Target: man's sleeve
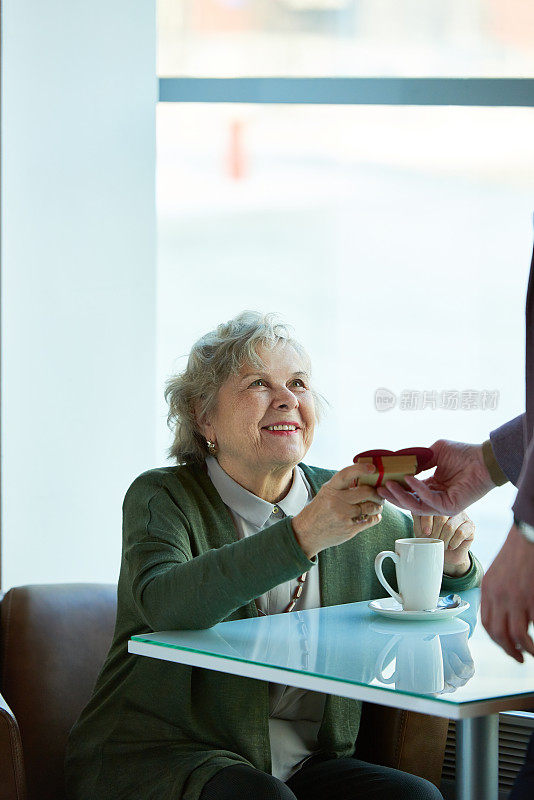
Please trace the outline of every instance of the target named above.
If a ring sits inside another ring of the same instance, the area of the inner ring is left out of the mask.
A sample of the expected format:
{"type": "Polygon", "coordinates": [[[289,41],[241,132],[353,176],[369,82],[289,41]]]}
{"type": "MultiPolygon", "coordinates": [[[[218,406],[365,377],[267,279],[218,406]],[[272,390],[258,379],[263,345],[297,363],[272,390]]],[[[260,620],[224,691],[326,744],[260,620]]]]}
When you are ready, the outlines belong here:
{"type": "Polygon", "coordinates": [[[487,448],[488,443],[484,443],[483,448],[485,462],[495,483],[500,486],[503,481],[497,480],[498,476],[495,470],[496,465],[512,483],[518,487],[518,492],[512,508],[515,515],[524,522],[534,526],[534,439],[530,442],[525,455],[524,448],[523,428],[525,421],[524,413],[490,433],[491,450],[487,448]],[[496,459],[497,465],[492,464],[492,456],[496,459]]]}
{"type": "Polygon", "coordinates": [[[524,413],[501,426],[490,433],[490,438],[483,446],[484,460],[492,478],[496,485],[501,485],[508,480],[519,487],[519,479],[525,455],[524,448],[524,413]]]}
{"type": "Polygon", "coordinates": [[[518,483],[518,492],[514,503],[512,507],[514,514],[522,521],[534,526],[534,438],[529,445],[524,460],[518,483]]]}

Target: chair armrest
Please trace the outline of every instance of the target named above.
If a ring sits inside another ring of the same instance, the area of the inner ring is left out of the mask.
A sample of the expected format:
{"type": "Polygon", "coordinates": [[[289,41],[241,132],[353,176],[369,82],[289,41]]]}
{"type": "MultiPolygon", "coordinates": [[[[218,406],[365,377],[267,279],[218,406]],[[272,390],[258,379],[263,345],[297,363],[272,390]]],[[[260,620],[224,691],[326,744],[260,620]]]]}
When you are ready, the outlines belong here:
{"type": "Polygon", "coordinates": [[[448,719],[441,718],[377,705],[369,703],[363,703],[361,723],[355,750],[355,756],[363,760],[391,767],[425,778],[438,787],[440,783],[448,728],[448,719]]]}
{"type": "Polygon", "coordinates": [[[26,785],[23,752],[19,728],[16,718],[1,694],[0,695],[0,800],[26,800],[26,785]]]}

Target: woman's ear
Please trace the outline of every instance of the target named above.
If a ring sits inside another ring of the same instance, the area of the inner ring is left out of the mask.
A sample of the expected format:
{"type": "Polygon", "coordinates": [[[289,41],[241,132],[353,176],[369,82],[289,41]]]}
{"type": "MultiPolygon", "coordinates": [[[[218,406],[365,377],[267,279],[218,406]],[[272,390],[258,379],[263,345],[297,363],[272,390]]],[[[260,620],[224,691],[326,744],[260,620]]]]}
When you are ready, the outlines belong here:
{"type": "Polygon", "coordinates": [[[215,441],[215,433],[212,425],[207,415],[200,412],[199,404],[196,404],[193,409],[194,416],[197,427],[200,433],[206,440],[215,441]]]}
{"type": "Polygon", "coordinates": [[[193,405],[192,411],[195,423],[197,428],[200,433],[204,436],[204,417],[200,411],[199,404],[198,402],[193,405]]]}

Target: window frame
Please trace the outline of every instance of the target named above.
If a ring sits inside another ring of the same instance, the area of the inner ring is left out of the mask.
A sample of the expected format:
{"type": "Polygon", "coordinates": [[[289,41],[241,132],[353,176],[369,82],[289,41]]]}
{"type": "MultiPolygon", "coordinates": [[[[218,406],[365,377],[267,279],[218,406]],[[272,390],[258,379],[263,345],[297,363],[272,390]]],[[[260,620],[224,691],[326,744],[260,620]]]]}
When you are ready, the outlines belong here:
{"type": "Polygon", "coordinates": [[[352,77],[310,77],[302,78],[256,77],[223,78],[159,77],[159,102],[198,103],[212,103],[370,105],[534,107],[534,78],[405,78],[383,77],[364,78],[352,77]]]}

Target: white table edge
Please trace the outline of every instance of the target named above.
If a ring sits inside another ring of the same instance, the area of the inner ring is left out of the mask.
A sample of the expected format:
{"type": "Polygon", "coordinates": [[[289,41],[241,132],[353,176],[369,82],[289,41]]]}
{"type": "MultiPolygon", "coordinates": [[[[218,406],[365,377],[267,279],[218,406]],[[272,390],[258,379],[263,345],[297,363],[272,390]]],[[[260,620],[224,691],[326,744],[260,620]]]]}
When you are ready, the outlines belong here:
{"type": "Polygon", "coordinates": [[[532,708],[534,700],[534,693],[472,702],[452,703],[430,697],[420,697],[382,688],[350,683],[270,666],[260,665],[185,649],[171,647],[134,640],[128,640],[128,653],[189,665],[296,687],[422,713],[458,720],[484,716],[508,710],[520,710],[532,708]]]}

